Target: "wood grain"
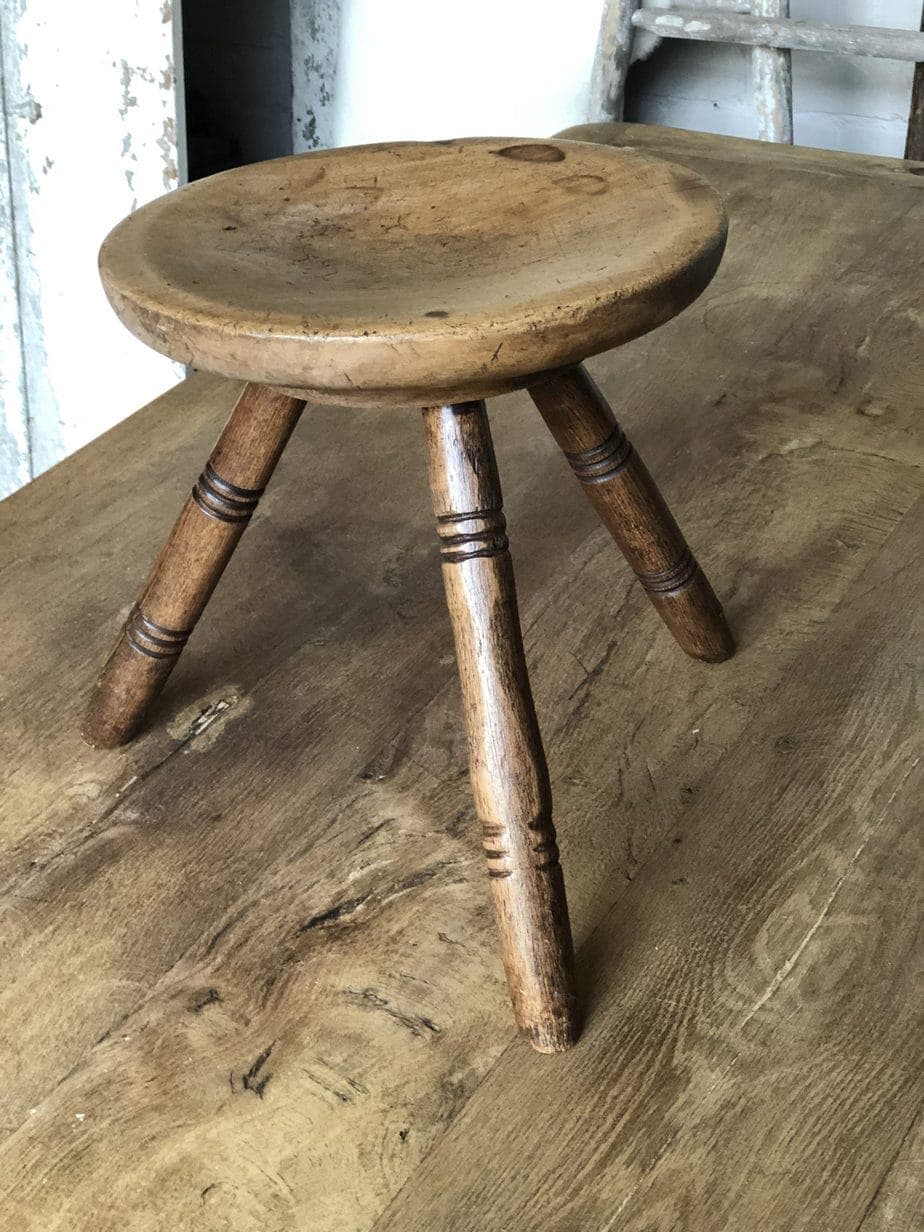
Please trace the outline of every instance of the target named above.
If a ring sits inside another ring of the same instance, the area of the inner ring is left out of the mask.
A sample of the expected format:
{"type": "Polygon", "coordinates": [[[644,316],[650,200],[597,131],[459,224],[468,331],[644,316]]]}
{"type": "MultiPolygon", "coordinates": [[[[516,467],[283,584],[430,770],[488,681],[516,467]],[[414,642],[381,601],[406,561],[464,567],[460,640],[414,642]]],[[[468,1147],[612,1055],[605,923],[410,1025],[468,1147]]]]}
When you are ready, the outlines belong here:
{"type": "Polygon", "coordinates": [[[875,1189],[860,1227],[860,1232],[894,1232],[898,1229],[912,1229],[916,1227],[924,1209],[924,1116],[920,1111],[909,1125],[896,1151],[892,1164],[875,1189]]]}
{"type": "Polygon", "coordinates": [[[548,140],[481,138],[429,143],[402,142],[306,153],[233,170],[193,183],[136,211],[110,234],[99,255],[103,283],[124,324],[153,348],[198,367],[340,404],[422,405],[465,401],[522,387],[535,371],[582,360],[654,328],[688,305],[710,281],[724,249],[726,222],[719,196],[697,174],[620,149],[548,140]]]}
{"type": "Polygon", "coordinates": [[[579,1026],[573,979],[573,954],[563,878],[552,815],[552,800],[547,766],[526,669],[500,485],[485,405],[480,402],[429,408],[424,413],[431,489],[440,538],[443,579],[453,628],[469,738],[472,787],[479,816],[507,980],[519,1029],[539,1052],[557,1052],[574,1044],[579,1026]]]}
{"type": "MultiPolygon", "coordinates": [[[[684,1131],[632,1202],[683,1205],[696,1232],[755,1226],[752,1204],[767,1195],[758,1226],[788,1232],[808,1210],[839,1229],[890,1188],[885,1173],[913,1116],[901,1040],[909,1015],[907,938],[917,874],[898,824],[911,779],[886,813],[890,777],[918,721],[906,694],[916,663],[896,631],[917,550],[892,538],[922,490],[919,252],[922,179],[900,162],[628,126],[583,131],[696,165],[728,198],[732,222],[727,259],[704,299],[663,329],[589,365],[706,561],[739,639],[739,653],[718,671],[680,656],[633,581],[614,576],[611,540],[572,483],[526,395],[511,395],[493,416],[532,688],[545,740],[589,1032],[567,1057],[535,1058],[514,1040],[472,811],[451,638],[436,568],[419,417],[313,407],[292,439],[205,619],[134,744],[110,754],[87,749],[75,732],[100,641],[116,636],[126,601],[240,392],[233,384],[199,375],[0,505],[0,617],[7,653],[0,675],[0,1225],[28,1231],[287,1232],[306,1223],[331,1232],[369,1230],[457,1121],[498,1060],[546,1075],[542,1088],[493,1085],[490,1104],[508,1109],[490,1171],[493,1194],[519,1152],[514,1119],[554,1114],[550,1072],[600,1052],[601,1031],[665,1040],[656,1071],[638,1078],[619,1052],[571,1132],[573,1157],[553,1176],[543,1147],[533,1227],[548,1232],[576,1226],[558,1215],[592,1168],[603,1214],[577,1226],[603,1229],[673,1130],[684,1131]],[[812,928],[872,816],[884,817],[792,971],[738,1034],[732,1033],[812,928]],[[738,870],[726,827],[769,818],[738,870]],[[751,902],[747,874],[761,852],[777,875],[751,902]],[[609,911],[617,946],[590,940],[609,911]],[[601,1103],[621,1118],[601,1142],[601,1103]],[[671,996],[674,969],[687,976],[687,997],[671,996]],[[633,1142],[638,1172],[622,1171],[633,1142]],[[713,917],[711,903],[745,908],[713,917]]],[[[445,1171],[454,1188],[468,1154],[459,1152],[445,1171]]]]}
{"type": "Polygon", "coordinates": [[[84,737],[94,747],[111,748],[130,740],[171,673],[252,516],[304,406],[304,402],[256,385],[246,385],[211,455],[151,571],[92,692],[83,728],[84,737]]]}
{"type": "Polygon", "coordinates": [[[924,675],[924,568],[908,565],[924,531],[924,500],[920,501],[836,612],[833,636],[801,657],[772,710],[754,719],[710,780],[703,802],[686,817],[683,841],[647,867],[587,943],[579,958],[608,989],[588,1023],[584,1046],[541,1071],[509,1050],[374,1230],[535,1229],[538,1216],[545,1228],[760,1227],[799,1229],[857,1228],[924,1097],[924,1013],[917,967],[924,861],[917,814],[924,773],[920,739],[924,675]],[[813,1163],[793,1205],[793,1181],[804,1170],[808,1151],[813,1163]],[[745,748],[765,751],[743,773],[745,748]],[[498,1152],[502,1137],[516,1143],[516,1151],[498,1152]],[[781,1137],[769,1127],[782,1121],[791,1131],[781,1137]]]}

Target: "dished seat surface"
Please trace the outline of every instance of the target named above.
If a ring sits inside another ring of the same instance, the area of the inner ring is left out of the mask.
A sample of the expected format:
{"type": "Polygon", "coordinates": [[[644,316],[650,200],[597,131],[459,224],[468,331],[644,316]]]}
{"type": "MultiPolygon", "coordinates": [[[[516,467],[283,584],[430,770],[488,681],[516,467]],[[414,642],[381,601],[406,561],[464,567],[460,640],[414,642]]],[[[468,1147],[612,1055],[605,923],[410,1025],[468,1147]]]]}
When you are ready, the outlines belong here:
{"type": "Polygon", "coordinates": [[[645,332],[676,314],[701,292],[715,271],[725,243],[725,217],[719,197],[703,179],[684,168],[625,149],[574,142],[479,138],[435,143],[401,143],[311,152],[236,169],[193,183],[138,210],[109,234],[99,262],[108,296],[128,329],[157,350],[196,367],[351,404],[395,404],[485,396],[521,386],[535,372],[578,361],[645,332]]]}

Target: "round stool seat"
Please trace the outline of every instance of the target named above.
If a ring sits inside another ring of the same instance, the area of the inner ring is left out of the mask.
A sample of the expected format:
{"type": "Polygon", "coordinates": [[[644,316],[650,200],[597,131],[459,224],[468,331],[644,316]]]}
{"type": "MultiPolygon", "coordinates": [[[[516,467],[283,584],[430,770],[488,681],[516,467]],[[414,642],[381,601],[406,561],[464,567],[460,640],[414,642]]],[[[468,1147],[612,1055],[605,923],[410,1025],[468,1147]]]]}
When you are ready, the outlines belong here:
{"type": "Polygon", "coordinates": [[[624,149],[558,140],[471,139],[434,143],[401,143],[319,151],[235,169],[186,186],[140,209],[114,229],[103,245],[99,264],[107,294],[124,324],[148,345],[180,362],[320,400],[360,405],[461,402],[523,387],[535,373],[574,363],[644,333],[678,313],[708,285],[723,252],[726,226],[722,203],[708,184],[686,169],[624,149]]]}

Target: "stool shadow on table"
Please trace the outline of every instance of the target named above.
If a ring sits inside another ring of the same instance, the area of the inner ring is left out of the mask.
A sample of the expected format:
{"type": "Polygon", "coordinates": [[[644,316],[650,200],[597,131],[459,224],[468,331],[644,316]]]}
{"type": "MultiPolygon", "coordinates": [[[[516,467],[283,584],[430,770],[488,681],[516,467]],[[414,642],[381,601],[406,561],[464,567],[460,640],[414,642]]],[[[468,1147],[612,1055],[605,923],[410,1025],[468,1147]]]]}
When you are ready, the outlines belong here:
{"type": "Polygon", "coordinates": [[[733,653],[733,642],[720,605],[653,480],[580,361],[650,330],[680,312],[709,283],[724,250],[725,216],[714,190],[692,172],[624,150],[572,142],[476,139],[321,151],[231,171],[188,186],[137,211],[107,238],[100,267],[109,298],[127,328],[163,354],[248,382],[143,588],[93,692],[83,733],[92,745],[112,748],[132,739],[177,662],[265,489],[307,400],[383,409],[421,405],[445,589],[455,642],[470,749],[471,774],[514,1014],[521,1032],[540,1052],[558,1051],[575,1043],[580,1027],[564,881],[555,836],[549,778],[525,664],[501,490],[484,398],[525,387],[592,503],[681,648],[695,658],[717,663],[733,653]]]}

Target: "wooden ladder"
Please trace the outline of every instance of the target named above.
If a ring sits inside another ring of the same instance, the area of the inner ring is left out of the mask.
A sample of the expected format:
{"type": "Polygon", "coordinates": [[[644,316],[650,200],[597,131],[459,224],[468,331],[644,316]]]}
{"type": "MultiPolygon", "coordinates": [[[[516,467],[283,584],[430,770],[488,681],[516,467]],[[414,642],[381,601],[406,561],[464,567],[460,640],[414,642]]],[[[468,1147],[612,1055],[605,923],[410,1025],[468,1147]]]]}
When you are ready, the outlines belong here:
{"type": "Polygon", "coordinates": [[[750,0],[750,4],[732,0],[709,0],[705,3],[667,9],[644,9],[640,0],[606,0],[592,76],[590,108],[592,121],[622,120],[625,88],[635,30],[643,30],[659,37],[752,46],[753,84],[760,140],[793,143],[791,57],[793,49],[911,61],[916,63],[905,152],[908,159],[924,159],[924,11],[920,31],[876,27],[842,26],[789,20],[790,0],[750,0]]]}

